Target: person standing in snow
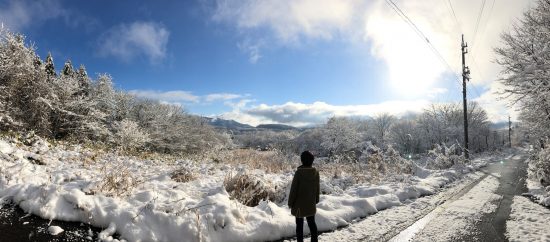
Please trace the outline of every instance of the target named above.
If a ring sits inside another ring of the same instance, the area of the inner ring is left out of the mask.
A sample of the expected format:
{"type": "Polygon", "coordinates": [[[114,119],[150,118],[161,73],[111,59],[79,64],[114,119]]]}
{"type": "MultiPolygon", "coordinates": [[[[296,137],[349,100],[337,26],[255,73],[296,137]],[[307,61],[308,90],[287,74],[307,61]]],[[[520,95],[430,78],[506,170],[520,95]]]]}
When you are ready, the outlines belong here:
{"type": "Polygon", "coordinates": [[[318,233],[315,221],[316,205],[319,201],[320,190],[319,179],[319,172],[312,166],[314,159],[312,153],[308,151],[304,151],[301,155],[302,166],[299,166],[293,178],[288,201],[288,205],[291,210],[291,214],[296,217],[296,226],[297,242],[303,242],[303,228],[304,218],[306,218],[311,234],[311,241],[314,242],[318,241],[318,233]]]}

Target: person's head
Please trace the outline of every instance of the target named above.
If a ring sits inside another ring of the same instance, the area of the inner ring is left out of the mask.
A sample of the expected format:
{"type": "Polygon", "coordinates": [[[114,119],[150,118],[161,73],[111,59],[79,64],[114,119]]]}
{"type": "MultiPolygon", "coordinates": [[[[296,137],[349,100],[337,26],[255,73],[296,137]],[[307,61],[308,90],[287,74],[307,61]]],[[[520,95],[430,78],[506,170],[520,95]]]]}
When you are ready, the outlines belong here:
{"type": "Polygon", "coordinates": [[[313,154],[309,151],[305,151],[303,152],[302,152],[300,157],[301,159],[302,164],[305,166],[312,166],[314,159],[314,158],[313,154]]]}

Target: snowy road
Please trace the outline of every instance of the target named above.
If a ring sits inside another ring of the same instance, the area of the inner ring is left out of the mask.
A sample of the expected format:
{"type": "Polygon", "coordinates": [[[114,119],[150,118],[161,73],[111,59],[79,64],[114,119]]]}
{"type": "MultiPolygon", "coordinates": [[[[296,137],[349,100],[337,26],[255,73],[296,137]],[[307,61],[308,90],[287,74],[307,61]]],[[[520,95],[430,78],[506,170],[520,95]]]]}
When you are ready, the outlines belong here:
{"type": "MultiPolygon", "coordinates": [[[[508,241],[506,228],[506,224],[510,217],[513,201],[526,190],[525,185],[526,170],[525,155],[513,155],[501,160],[497,160],[481,170],[468,176],[444,189],[436,195],[417,199],[405,205],[392,208],[370,216],[341,230],[330,233],[325,233],[320,237],[324,241],[352,240],[371,241],[508,241]]],[[[512,241],[518,241],[517,237],[512,241]]]]}
{"type": "Polygon", "coordinates": [[[515,156],[510,159],[491,164],[483,170],[485,174],[481,181],[461,197],[451,202],[438,207],[440,211],[431,221],[426,224],[424,229],[420,230],[415,236],[410,239],[412,241],[455,241],[508,241],[506,235],[506,223],[510,214],[512,201],[515,195],[520,195],[527,190],[525,186],[526,166],[524,159],[520,156],[515,156]]]}

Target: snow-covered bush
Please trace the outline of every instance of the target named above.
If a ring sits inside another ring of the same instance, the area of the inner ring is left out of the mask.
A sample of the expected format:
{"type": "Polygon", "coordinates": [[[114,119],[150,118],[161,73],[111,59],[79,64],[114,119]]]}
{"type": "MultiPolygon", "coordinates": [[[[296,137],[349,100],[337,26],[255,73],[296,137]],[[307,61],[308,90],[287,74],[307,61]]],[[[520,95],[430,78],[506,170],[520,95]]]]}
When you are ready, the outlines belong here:
{"type": "Polygon", "coordinates": [[[437,144],[433,149],[428,151],[429,160],[427,166],[432,169],[446,169],[456,164],[464,163],[464,158],[461,154],[461,149],[459,145],[454,144],[449,147],[448,148],[445,144],[441,145],[437,144]]]}
{"type": "Polygon", "coordinates": [[[276,203],[280,203],[286,198],[286,194],[284,188],[276,185],[273,186],[265,182],[258,177],[242,172],[240,172],[234,175],[230,173],[224,178],[224,187],[229,194],[231,198],[235,199],[247,206],[255,207],[262,201],[270,201],[276,203]]]}
{"type": "Polygon", "coordinates": [[[540,182],[544,186],[550,186],[550,149],[541,149],[531,155],[529,162],[528,174],[530,179],[540,182]]]}
{"type": "Polygon", "coordinates": [[[114,124],[115,136],[114,142],[125,150],[132,150],[141,147],[150,140],[148,134],[142,131],[137,123],[131,120],[125,119],[121,121],[114,124]]]}

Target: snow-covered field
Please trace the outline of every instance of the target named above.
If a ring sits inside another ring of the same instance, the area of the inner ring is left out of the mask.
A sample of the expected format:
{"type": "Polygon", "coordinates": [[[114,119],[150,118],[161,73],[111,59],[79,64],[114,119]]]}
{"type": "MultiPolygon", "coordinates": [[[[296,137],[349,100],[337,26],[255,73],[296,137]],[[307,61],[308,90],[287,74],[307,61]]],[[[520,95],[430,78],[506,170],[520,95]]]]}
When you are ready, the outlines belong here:
{"type": "MultiPolygon", "coordinates": [[[[0,139],[0,203],[14,202],[26,211],[47,219],[85,222],[97,227],[106,228],[99,237],[106,241],[113,241],[112,234],[117,233],[126,241],[267,241],[293,237],[295,233],[294,220],[284,200],[278,203],[263,201],[257,206],[249,207],[231,198],[222,185],[229,174],[246,173],[261,180],[266,186],[281,187],[287,192],[293,173],[270,174],[260,170],[248,170],[244,167],[209,162],[201,163],[190,161],[162,162],[147,160],[140,160],[114,155],[98,155],[91,151],[80,147],[62,148],[40,140],[29,146],[6,139],[0,139]],[[193,172],[196,178],[186,182],[179,182],[170,178],[174,171],[183,168],[193,172]]],[[[441,187],[458,179],[485,164],[487,160],[476,160],[472,165],[455,167],[448,170],[432,171],[416,167],[415,176],[403,175],[398,178],[392,177],[377,184],[356,184],[344,189],[331,189],[338,192],[321,195],[316,220],[320,231],[330,231],[350,224],[361,218],[391,207],[411,203],[413,199],[437,193],[441,187]]],[[[321,176],[323,186],[334,186],[329,181],[331,177],[321,176]]]]}

